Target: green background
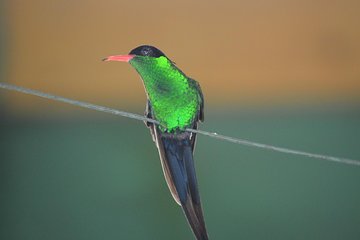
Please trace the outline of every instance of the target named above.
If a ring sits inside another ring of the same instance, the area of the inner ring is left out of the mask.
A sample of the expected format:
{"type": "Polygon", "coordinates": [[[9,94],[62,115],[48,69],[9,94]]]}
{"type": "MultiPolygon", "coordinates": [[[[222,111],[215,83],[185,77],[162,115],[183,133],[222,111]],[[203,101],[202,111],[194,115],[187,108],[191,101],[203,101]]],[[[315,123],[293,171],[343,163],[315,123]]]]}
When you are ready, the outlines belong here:
{"type": "MultiPolygon", "coordinates": [[[[22,120],[6,119],[1,121],[1,159],[0,174],[1,178],[0,239],[192,239],[192,235],[180,208],[174,203],[164,181],[156,149],[146,128],[141,122],[113,117],[98,113],[91,113],[79,109],[87,117],[75,119],[65,118],[58,120],[22,120]]],[[[207,226],[211,239],[358,239],[360,235],[360,193],[359,189],[360,173],[359,167],[338,164],[246,147],[199,136],[195,158],[207,226]]],[[[208,111],[206,123],[201,128],[266,143],[313,152],[359,159],[360,112],[357,108],[330,107],[323,109],[250,110],[238,113],[208,111]]]]}

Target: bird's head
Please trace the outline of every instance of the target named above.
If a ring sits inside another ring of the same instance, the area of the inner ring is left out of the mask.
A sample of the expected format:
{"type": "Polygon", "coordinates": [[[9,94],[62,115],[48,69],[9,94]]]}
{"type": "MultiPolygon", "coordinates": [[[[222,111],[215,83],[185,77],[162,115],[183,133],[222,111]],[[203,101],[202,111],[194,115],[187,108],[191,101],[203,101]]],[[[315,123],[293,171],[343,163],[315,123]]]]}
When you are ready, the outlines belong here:
{"type": "Polygon", "coordinates": [[[130,51],[131,52],[127,55],[114,55],[103,59],[103,61],[116,61],[129,62],[136,59],[140,59],[144,57],[158,58],[163,57],[167,58],[164,53],[155,47],[147,45],[142,45],[130,51]]]}
{"type": "Polygon", "coordinates": [[[141,76],[143,79],[147,78],[155,80],[161,76],[158,75],[170,75],[173,71],[180,72],[180,70],[176,68],[173,62],[161,51],[155,47],[147,45],[142,45],[130,51],[129,55],[115,55],[107,57],[102,61],[116,61],[127,62],[131,64],[141,76]]]}

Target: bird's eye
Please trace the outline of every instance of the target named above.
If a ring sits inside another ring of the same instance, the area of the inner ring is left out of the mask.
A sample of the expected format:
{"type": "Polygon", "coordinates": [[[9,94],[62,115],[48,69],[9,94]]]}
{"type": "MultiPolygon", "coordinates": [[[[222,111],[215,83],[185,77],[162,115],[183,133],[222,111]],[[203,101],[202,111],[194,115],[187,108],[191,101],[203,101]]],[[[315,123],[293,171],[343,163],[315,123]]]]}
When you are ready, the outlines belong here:
{"type": "Polygon", "coordinates": [[[143,49],[143,55],[145,56],[149,56],[150,54],[150,50],[148,49],[143,49]]]}

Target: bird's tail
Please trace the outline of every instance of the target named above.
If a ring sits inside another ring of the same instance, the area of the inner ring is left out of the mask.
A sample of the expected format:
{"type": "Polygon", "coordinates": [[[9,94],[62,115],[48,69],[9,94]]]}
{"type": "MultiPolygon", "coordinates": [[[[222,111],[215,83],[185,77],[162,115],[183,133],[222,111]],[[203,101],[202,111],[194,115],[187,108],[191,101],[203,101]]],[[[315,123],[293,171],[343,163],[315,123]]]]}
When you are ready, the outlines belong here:
{"type": "Polygon", "coordinates": [[[169,188],[175,200],[182,208],[195,235],[198,240],[207,240],[208,238],[203,215],[194,164],[193,155],[193,145],[191,141],[191,134],[187,132],[177,134],[161,133],[156,128],[155,133],[157,145],[159,151],[165,178],[169,188]]]}

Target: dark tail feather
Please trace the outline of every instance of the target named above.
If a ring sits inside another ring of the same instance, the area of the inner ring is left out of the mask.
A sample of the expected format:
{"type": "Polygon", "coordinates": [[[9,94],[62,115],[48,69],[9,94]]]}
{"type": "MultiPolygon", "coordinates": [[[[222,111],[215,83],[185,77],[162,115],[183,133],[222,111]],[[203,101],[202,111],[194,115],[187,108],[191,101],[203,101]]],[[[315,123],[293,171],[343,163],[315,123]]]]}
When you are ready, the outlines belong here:
{"type": "Polygon", "coordinates": [[[198,187],[196,176],[192,150],[188,148],[184,153],[185,164],[188,177],[188,186],[190,193],[191,198],[188,198],[190,204],[182,204],[182,207],[188,219],[194,219],[192,224],[189,222],[193,229],[195,228],[199,230],[199,235],[196,234],[198,239],[206,240],[208,238],[203,215],[198,187]],[[194,212],[196,216],[192,216],[193,215],[194,212]]]}
{"type": "Polygon", "coordinates": [[[187,132],[179,134],[164,134],[156,131],[156,139],[162,163],[164,174],[170,190],[175,200],[181,205],[189,223],[195,235],[198,240],[207,240],[208,238],[203,215],[197,183],[192,150],[192,144],[190,138],[191,135],[187,132]]]}

